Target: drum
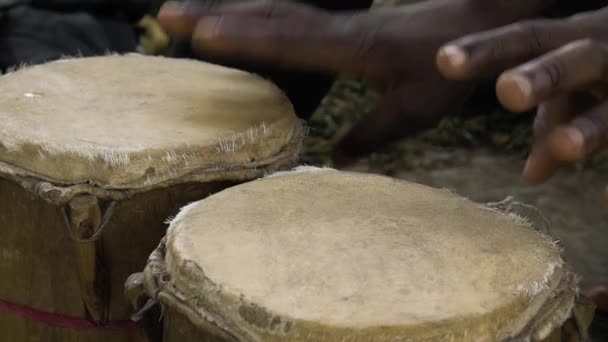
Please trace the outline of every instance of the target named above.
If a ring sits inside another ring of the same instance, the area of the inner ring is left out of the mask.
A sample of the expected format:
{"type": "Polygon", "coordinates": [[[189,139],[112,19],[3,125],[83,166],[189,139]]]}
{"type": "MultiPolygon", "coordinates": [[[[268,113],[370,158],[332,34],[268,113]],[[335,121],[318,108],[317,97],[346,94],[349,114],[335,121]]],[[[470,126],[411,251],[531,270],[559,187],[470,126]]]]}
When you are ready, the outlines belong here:
{"type": "Polygon", "coordinates": [[[165,219],[176,214],[180,207],[230,186],[293,165],[304,133],[290,103],[274,85],[252,74],[196,61],[134,55],[68,59],[15,71],[0,78],[0,275],[0,329],[6,341],[137,341],[141,334],[130,318],[132,308],[123,295],[124,283],[128,276],[144,267],[148,256],[160,242],[166,231],[165,219]]]}
{"type": "Polygon", "coordinates": [[[537,231],[525,220],[516,215],[474,203],[450,192],[379,176],[343,172],[327,169],[303,168],[230,188],[184,208],[172,222],[165,238],[150,258],[144,273],[143,285],[148,297],[163,305],[164,341],[416,341],[559,341],[562,336],[584,336],[589,322],[589,306],[577,295],[577,280],[562,259],[560,250],[553,240],[537,231]]]}

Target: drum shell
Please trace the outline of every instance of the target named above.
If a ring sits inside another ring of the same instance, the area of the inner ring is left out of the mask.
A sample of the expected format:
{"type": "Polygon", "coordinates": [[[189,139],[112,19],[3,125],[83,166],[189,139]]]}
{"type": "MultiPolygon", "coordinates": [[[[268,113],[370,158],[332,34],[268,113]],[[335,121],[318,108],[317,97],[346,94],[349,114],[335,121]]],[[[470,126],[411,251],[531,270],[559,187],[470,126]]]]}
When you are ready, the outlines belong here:
{"type": "MultiPolygon", "coordinates": [[[[87,316],[80,289],[76,258],[75,245],[79,243],[71,239],[61,206],[46,202],[14,182],[0,178],[0,228],[0,272],[4,281],[0,282],[0,300],[45,312],[86,320],[87,316]]],[[[105,269],[109,280],[109,321],[128,321],[132,310],[123,295],[123,285],[128,276],[144,267],[148,256],[164,235],[166,228],[165,220],[178,212],[179,208],[190,202],[200,199],[228,187],[235,183],[218,181],[209,183],[191,183],[139,193],[128,199],[117,202],[113,213],[100,238],[104,256],[105,269]]],[[[47,324],[34,322],[29,319],[4,310],[0,307],[0,328],[11,341],[132,341],[140,333],[133,331],[116,332],[92,331],[72,331],[47,324]]]]}
{"type": "Polygon", "coordinates": [[[44,323],[37,322],[0,310],[0,328],[3,332],[3,341],[25,341],[29,342],[40,341],[48,341],[75,342],[79,341],[96,342],[114,341],[119,342],[142,342],[147,340],[143,336],[142,332],[136,329],[124,330],[106,330],[102,329],[86,330],[78,330],[60,327],[51,326],[44,323]]]}

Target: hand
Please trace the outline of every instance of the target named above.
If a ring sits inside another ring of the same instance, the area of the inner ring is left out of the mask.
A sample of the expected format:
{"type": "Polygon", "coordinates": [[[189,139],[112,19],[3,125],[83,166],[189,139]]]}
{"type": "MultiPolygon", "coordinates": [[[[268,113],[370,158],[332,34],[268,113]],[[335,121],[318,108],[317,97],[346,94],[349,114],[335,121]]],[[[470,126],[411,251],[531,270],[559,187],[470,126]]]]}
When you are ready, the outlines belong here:
{"type": "Polygon", "coordinates": [[[608,8],[596,12],[586,13],[560,20],[528,21],[481,33],[470,35],[447,44],[437,53],[437,65],[442,74],[453,80],[467,80],[490,74],[502,72],[496,84],[497,97],[507,109],[518,112],[538,108],[534,126],[534,143],[523,174],[531,184],[541,183],[551,177],[560,165],[582,161],[592,154],[608,147],[608,8]]]}
{"type": "MultiPolygon", "coordinates": [[[[370,152],[395,139],[435,125],[443,115],[448,114],[461,104],[472,87],[470,82],[447,81],[440,76],[434,65],[434,55],[442,43],[466,33],[477,31],[509,22],[504,8],[495,13],[487,11],[490,6],[470,6],[471,2],[486,4],[487,0],[438,0],[396,9],[333,14],[317,8],[286,1],[257,1],[215,6],[167,5],[160,11],[160,21],[170,33],[191,38],[194,49],[220,57],[237,58],[269,63],[287,68],[297,68],[366,78],[384,92],[384,98],[377,112],[362,120],[340,143],[339,150],[349,156],[370,152]]],[[[518,7],[517,13],[524,12],[518,7]]]]}

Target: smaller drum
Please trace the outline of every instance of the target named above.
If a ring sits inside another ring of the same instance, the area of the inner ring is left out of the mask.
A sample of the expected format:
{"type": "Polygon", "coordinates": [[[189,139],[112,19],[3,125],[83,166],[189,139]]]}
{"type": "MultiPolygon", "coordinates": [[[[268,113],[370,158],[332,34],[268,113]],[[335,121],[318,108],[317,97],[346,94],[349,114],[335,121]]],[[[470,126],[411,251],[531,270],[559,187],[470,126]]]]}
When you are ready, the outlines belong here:
{"type": "Polygon", "coordinates": [[[557,245],[518,216],[480,205],[449,192],[380,176],[340,172],[328,169],[303,168],[292,172],[278,174],[228,189],[184,208],[171,224],[166,237],[150,258],[143,277],[143,285],[148,296],[161,303],[164,310],[164,341],[438,341],[561,341],[566,335],[572,342],[583,336],[588,322],[583,313],[587,307],[578,296],[576,279],[562,259],[557,245]]]}

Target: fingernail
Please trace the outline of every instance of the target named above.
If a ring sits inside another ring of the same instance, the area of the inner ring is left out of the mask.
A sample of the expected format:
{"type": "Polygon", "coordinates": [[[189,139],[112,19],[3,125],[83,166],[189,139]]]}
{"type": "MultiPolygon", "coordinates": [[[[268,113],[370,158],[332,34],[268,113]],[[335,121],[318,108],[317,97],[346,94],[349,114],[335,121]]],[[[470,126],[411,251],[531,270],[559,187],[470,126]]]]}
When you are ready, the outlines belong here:
{"type": "Polygon", "coordinates": [[[196,29],[196,37],[199,38],[207,39],[216,37],[220,35],[222,19],[222,17],[204,17],[199,20],[196,29]]]}
{"type": "Polygon", "coordinates": [[[563,128],[564,133],[566,134],[568,138],[574,145],[578,147],[582,147],[584,144],[584,138],[583,134],[579,130],[574,128],[566,127],[567,128],[563,128]]]}
{"type": "Polygon", "coordinates": [[[455,45],[449,45],[442,48],[439,52],[441,56],[447,60],[451,67],[457,68],[461,67],[467,62],[468,56],[465,50],[455,45]]]}
{"type": "Polygon", "coordinates": [[[524,166],[523,172],[522,172],[525,178],[528,179],[529,171],[530,173],[531,161],[531,157],[528,157],[524,166]]]}
{"type": "Polygon", "coordinates": [[[516,90],[517,88],[523,97],[527,98],[531,96],[532,94],[532,85],[530,81],[526,78],[520,75],[514,74],[516,75],[507,75],[505,78],[505,82],[512,82],[516,90]]]}
{"type": "Polygon", "coordinates": [[[185,8],[187,5],[187,3],[185,3],[174,1],[170,1],[163,4],[161,11],[165,12],[169,11],[173,14],[178,14],[183,13],[185,8]]]}
{"type": "Polygon", "coordinates": [[[503,74],[497,82],[497,95],[502,104],[509,109],[515,111],[525,111],[534,106],[533,99],[533,88],[531,82],[526,77],[516,74],[503,74]]]}
{"type": "Polygon", "coordinates": [[[566,140],[566,144],[564,144],[559,141],[554,142],[560,147],[564,147],[565,151],[564,150],[565,157],[571,160],[574,160],[585,157],[584,156],[585,139],[583,133],[579,130],[575,128],[569,127],[564,127],[559,130],[562,135],[564,140],[566,140]]]}

